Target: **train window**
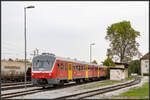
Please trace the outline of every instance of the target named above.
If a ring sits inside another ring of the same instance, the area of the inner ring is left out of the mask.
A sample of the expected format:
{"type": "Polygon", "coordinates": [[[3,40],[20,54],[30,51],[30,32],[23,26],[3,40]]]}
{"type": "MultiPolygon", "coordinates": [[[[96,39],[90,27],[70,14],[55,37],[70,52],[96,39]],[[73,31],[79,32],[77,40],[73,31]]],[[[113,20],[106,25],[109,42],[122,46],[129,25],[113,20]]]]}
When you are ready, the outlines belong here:
{"type": "Polygon", "coordinates": [[[50,61],[47,60],[48,64],[50,64],[50,61]]]}
{"type": "Polygon", "coordinates": [[[83,68],[84,71],[84,65],[82,66],[83,68]]]}
{"type": "Polygon", "coordinates": [[[75,64],[73,64],[73,70],[75,70],[75,64]]]}
{"type": "Polygon", "coordinates": [[[62,62],[61,65],[61,70],[64,70],[64,66],[62,62]]]}
{"type": "Polygon", "coordinates": [[[90,72],[91,69],[91,66],[88,67],[90,72]]]}
{"type": "Polygon", "coordinates": [[[80,67],[76,66],[76,69],[79,70],[79,68],[80,67]]]}
{"type": "Polygon", "coordinates": [[[61,70],[65,69],[63,68],[65,67],[61,66],[61,70]]]}
{"type": "Polygon", "coordinates": [[[57,65],[58,69],[59,67],[59,62],[57,65]]]}
{"type": "Polygon", "coordinates": [[[68,69],[67,62],[65,65],[65,69],[67,72],[68,69]]]}
{"type": "Polygon", "coordinates": [[[82,70],[82,66],[80,66],[80,70],[82,70]]]}
{"type": "Polygon", "coordinates": [[[71,70],[71,66],[69,66],[69,70],[71,70]]]}
{"type": "Polygon", "coordinates": [[[77,65],[76,66],[76,70],[78,70],[77,65]]]}

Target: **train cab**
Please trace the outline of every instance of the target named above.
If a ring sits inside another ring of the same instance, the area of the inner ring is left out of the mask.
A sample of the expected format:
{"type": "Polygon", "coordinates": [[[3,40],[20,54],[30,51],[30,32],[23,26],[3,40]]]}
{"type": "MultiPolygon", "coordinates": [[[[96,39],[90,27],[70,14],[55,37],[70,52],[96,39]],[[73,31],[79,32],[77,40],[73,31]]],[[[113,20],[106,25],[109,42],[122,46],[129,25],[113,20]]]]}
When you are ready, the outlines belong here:
{"type": "Polygon", "coordinates": [[[47,84],[52,83],[53,80],[51,79],[55,77],[54,70],[54,66],[56,57],[53,55],[47,54],[43,54],[38,56],[37,56],[33,58],[32,63],[32,76],[31,74],[32,80],[32,84],[35,85],[39,86],[44,84],[47,85],[45,84],[49,85],[47,84]]]}

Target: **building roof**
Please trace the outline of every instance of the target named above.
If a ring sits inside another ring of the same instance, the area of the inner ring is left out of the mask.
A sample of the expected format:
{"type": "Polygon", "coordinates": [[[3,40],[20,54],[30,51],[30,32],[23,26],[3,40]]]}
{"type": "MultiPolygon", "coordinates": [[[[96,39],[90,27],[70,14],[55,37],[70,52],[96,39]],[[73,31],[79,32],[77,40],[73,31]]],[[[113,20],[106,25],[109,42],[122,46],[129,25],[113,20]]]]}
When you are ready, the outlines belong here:
{"type": "Polygon", "coordinates": [[[115,62],[116,65],[123,65],[128,66],[128,64],[127,63],[123,63],[115,62]]]}
{"type": "Polygon", "coordinates": [[[127,63],[123,63],[115,62],[116,65],[124,65],[125,68],[128,68],[128,64],[127,63]]]}
{"type": "Polygon", "coordinates": [[[144,59],[149,59],[149,52],[145,54],[141,59],[141,60],[144,59]]]}
{"type": "Polygon", "coordinates": [[[111,69],[116,69],[125,70],[125,68],[117,67],[108,67],[111,69]]]}

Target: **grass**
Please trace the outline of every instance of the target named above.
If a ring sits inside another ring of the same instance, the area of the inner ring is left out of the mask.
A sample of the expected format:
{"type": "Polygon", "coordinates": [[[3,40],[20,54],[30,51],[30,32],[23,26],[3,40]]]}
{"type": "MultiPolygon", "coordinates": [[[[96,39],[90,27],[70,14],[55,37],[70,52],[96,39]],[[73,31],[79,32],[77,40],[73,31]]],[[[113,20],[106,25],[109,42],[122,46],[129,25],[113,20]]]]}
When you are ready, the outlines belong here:
{"type": "Polygon", "coordinates": [[[126,81],[131,80],[135,78],[135,76],[131,76],[125,79],[126,80],[116,81],[113,80],[107,81],[96,83],[89,85],[82,86],[77,89],[89,89],[98,87],[102,86],[111,85],[118,83],[122,83],[126,81]]]}
{"type": "Polygon", "coordinates": [[[130,98],[141,99],[148,99],[149,97],[149,82],[147,82],[140,88],[136,89],[132,89],[126,92],[119,94],[121,95],[116,96],[112,96],[112,98],[127,98],[132,99],[130,98]]]}
{"type": "Polygon", "coordinates": [[[111,85],[116,83],[120,83],[122,81],[106,81],[102,82],[96,83],[89,85],[81,86],[77,89],[89,89],[98,87],[102,86],[111,85]]]}

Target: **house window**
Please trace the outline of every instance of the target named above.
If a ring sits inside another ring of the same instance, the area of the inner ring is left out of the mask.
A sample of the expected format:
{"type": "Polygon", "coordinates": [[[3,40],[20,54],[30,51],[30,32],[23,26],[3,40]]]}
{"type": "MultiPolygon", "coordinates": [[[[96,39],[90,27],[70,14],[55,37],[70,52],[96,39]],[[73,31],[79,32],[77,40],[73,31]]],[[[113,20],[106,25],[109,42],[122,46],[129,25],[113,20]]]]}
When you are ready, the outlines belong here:
{"type": "Polygon", "coordinates": [[[147,64],[145,66],[147,69],[147,64]]]}

